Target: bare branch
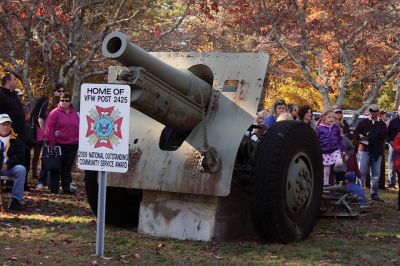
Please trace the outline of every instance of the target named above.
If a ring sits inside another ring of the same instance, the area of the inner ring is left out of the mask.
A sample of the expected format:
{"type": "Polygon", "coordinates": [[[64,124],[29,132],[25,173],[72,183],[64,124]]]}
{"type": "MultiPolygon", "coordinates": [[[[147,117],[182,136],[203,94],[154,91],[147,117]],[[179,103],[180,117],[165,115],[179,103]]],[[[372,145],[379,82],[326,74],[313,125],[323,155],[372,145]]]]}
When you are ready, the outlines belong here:
{"type": "Polygon", "coordinates": [[[300,68],[303,73],[308,81],[309,81],[314,88],[321,92],[321,93],[323,97],[324,104],[326,107],[330,106],[328,95],[328,88],[320,85],[312,76],[309,70],[296,55],[295,52],[285,45],[285,44],[281,39],[275,28],[273,30],[274,36],[276,40],[280,46],[290,57],[300,68]]]}
{"type": "Polygon", "coordinates": [[[378,96],[378,92],[382,85],[389,79],[393,76],[400,67],[400,56],[389,68],[384,71],[384,75],[376,82],[374,86],[366,100],[364,101],[362,107],[356,112],[359,114],[363,113],[372,102],[378,96]]]}
{"type": "Polygon", "coordinates": [[[183,22],[187,17],[187,16],[189,9],[189,5],[187,4],[185,12],[181,17],[176,24],[167,31],[162,33],[159,37],[153,44],[149,49],[149,51],[153,51],[154,48],[160,43],[161,43],[162,39],[176,30],[183,22]]]}
{"type": "Polygon", "coordinates": [[[98,71],[94,71],[84,74],[82,77],[83,80],[89,77],[102,75],[106,75],[108,72],[107,70],[96,70],[98,71]]]}

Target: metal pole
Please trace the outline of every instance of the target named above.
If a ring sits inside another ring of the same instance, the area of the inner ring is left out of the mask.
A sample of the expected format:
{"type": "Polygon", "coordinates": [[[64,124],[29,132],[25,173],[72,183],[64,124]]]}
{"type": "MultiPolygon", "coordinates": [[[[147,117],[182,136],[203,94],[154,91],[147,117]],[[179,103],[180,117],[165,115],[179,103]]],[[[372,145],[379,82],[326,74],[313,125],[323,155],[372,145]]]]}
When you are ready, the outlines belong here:
{"type": "Polygon", "coordinates": [[[96,255],[99,256],[104,256],[104,242],[105,220],[105,211],[106,197],[106,193],[107,175],[105,171],[99,171],[98,176],[98,198],[97,219],[97,223],[96,246],[96,255]]]}

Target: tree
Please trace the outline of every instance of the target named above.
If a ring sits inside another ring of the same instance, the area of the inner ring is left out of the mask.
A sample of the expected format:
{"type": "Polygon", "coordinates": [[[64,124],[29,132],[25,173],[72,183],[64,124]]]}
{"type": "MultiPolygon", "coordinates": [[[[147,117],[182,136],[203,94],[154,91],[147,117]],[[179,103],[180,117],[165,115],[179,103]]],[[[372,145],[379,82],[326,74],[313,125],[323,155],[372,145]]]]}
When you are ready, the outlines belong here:
{"type": "MultiPolygon", "coordinates": [[[[399,38],[400,8],[397,1],[393,0],[375,1],[312,1],[304,0],[276,1],[262,0],[258,1],[236,0],[235,1],[218,1],[218,13],[210,11],[210,16],[224,25],[225,36],[231,39],[249,39],[243,42],[247,46],[241,46],[243,50],[269,51],[274,55],[273,64],[269,67],[272,71],[286,78],[292,74],[294,65],[300,70],[308,83],[321,93],[325,107],[330,107],[331,103],[329,96],[331,92],[337,91],[336,104],[342,105],[347,92],[354,82],[360,82],[369,90],[358,113],[363,112],[371,102],[375,100],[382,85],[398,71],[400,64],[400,54],[397,48],[399,38]]],[[[209,7],[216,2],[201,1],[209,7]]]]}
{"type": "MultiPolygon", "coordinates": [[[[30,3],[20,1],[17,5],[14,1],[3,0],[0,8],[3,14],[0,17],[0,24],[4,30],[2,37],[4,45],[2,47],[0,51],[0,66],[2,66],[5,71],[14,73],[21,81],[25,92],[29,93],[27,98],[32,99],[33,95],[30,84],[30,71],[29,62],[31,58],[31,30],[37,25],[36,14],[38,6],[37,0],[30,3]]],[[[31,101],[31,107],[33,107],[33,101],[31,101]]]]}

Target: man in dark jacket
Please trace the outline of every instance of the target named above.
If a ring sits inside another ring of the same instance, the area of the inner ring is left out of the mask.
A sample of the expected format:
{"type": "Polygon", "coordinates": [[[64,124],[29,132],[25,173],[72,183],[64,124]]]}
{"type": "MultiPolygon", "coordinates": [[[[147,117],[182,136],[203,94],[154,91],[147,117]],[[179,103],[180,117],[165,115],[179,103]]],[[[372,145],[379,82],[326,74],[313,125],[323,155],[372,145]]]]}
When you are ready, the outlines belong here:
{"type": "MultiPolygon", "coordinates": [[[[389,188],[395,188],[396,180],[395,162],[396,160],[396,153],[391,145],[389,145],[388,166],[389,170],[388,179],[388,184],[389,188]]],[[[389,143],[392,143],[396,136],[400,131],[400,106],[399,106],[396,117],[390,120],[388,127],[388,137],[387,139],[389,143]]]]}
{"type": "Polygon", "coordinates": [[[370,117],[363,120],[357,127],[354,132],[354,136],[359,140],[358,154],[359,158],[359,166],[361,174],[362,187],[364,187],[366,178],[370,169],[370,182],[371,186],[370,191],[371,200],[383,202],[383,201],[378,194],[378,186],[380,174],[382,155],[384,151],[384,145],[387,135],[387,130],[386,125],[383,121],[378,119],[379,113],[379,108],[377,104],[373,104],[369,107],[370,117]]]}
{"type": "Polygon", "coordinates": [[[24,185],[26,173],[25,167],[23,166],[25,157],[25,150],[23,140],[16,135],[11,127],[12,120],[8,114],[0,114],[0,164],[1,166],[0,171],[0,175],[8,176],[12,176],[14,178],[14,182],[11,193],[11,198],[10,203],[8,207],[11,210],[22,210],[22,202],[24,198],[24,185]]]}
{"type": "Polygon", "coordinates": [[[23,137],[25,128],[25,122],[24,115],[23,106],[15,90],[17,86],[16,76],[10,73],[6,73],[1,79],[0,96],[0,114],[8,114],[13,122],[13,131],[21,137],[23,137]]]}

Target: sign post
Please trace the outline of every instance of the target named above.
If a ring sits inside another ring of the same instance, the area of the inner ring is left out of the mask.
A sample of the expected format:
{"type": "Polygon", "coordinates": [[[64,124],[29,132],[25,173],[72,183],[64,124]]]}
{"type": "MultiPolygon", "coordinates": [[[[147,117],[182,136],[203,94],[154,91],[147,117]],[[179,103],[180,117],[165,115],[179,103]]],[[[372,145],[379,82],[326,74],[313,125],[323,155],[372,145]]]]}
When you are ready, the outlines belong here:
{"type": "Polygon", "coordinates": [[[100,256],[104,256],[104,239],[107,172],[117,172],[124,173],[128,171],[129,148],[129,126],[130,104],[130,89],[129,85],[112,84],[90,84],[86,83],[81,85],[81,99],[79,137],[78,162],[78,167],[83,170],[91,170],[98,171],[98,197],[97,220],[96,249],[96,255],[100,256]]]}

